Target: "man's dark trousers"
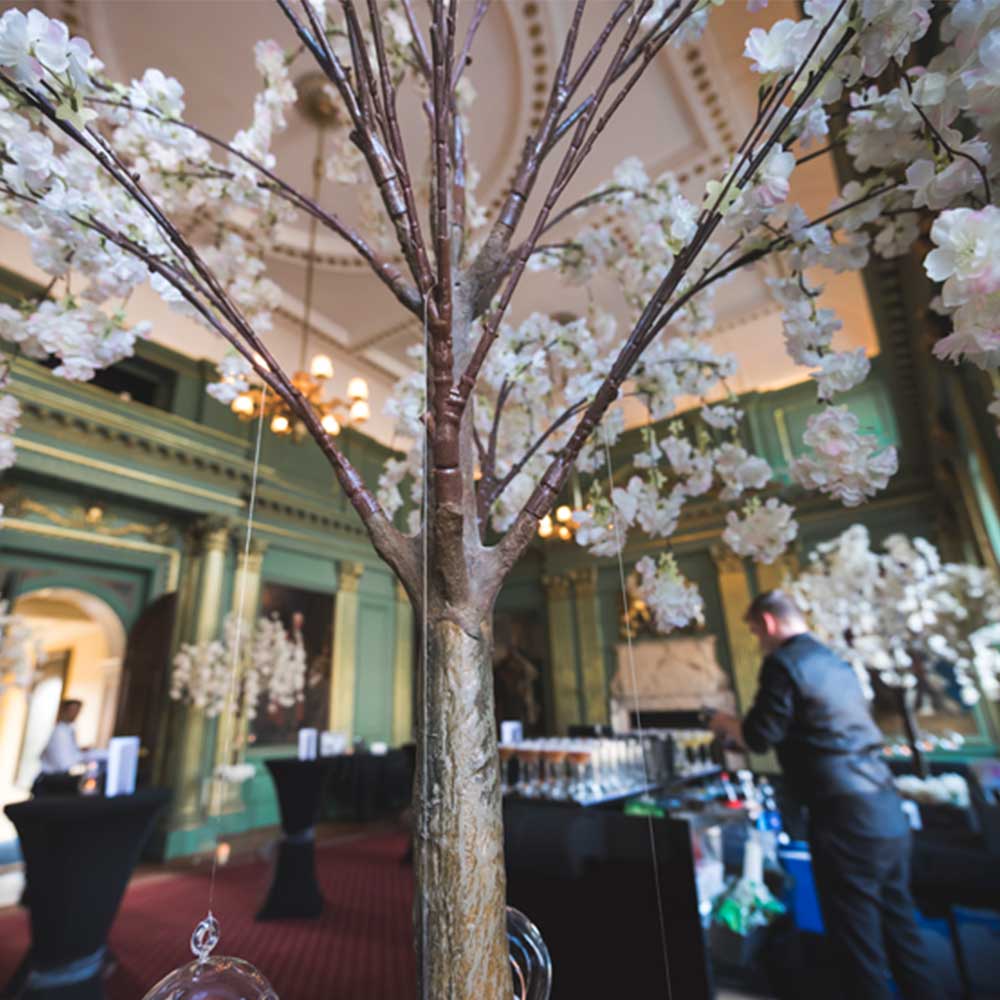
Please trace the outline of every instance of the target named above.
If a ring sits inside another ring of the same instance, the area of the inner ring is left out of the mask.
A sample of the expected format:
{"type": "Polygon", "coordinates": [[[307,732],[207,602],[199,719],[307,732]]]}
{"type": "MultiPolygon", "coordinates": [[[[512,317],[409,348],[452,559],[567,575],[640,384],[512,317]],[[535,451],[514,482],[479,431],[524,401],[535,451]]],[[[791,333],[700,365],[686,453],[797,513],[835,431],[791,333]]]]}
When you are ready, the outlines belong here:
{"type": "Polygon", "coordinates": [[[896,984],[905,1000],[941,1000],[914,917],[914,906],[909,889],[911,835],[887,838],[859,836],[837,824],[812,822],[810,836],[813,872],[828,939],[834,952],[846,995],[855,1000],[889,1000],[893,995],[883,971],[890,967],[896,984]]]}

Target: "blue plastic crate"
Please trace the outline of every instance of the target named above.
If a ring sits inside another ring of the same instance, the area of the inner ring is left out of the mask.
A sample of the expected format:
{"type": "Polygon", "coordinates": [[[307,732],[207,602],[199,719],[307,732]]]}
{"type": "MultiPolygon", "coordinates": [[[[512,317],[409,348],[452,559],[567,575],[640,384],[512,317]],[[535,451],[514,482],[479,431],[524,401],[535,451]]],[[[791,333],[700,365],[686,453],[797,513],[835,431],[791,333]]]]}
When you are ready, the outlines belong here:
{"type": "Polygon", "coordinates": [[[792,841],[786,846],[779,848],[779,859],[793,881],[784,900],[797,928],[802,931],[819,934],[825,933],[812,871],[811,855],[808,843],[801,841],[792,841]]]}

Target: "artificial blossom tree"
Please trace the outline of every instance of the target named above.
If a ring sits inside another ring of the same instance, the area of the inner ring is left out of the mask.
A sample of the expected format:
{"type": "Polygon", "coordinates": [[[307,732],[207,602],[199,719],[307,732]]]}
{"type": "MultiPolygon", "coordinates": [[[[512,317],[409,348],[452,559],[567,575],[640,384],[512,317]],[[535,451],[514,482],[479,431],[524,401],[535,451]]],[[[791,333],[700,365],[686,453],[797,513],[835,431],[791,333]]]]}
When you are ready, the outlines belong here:
{"type": "Polygon", "coordinates": [[[185,701],[204,711],[207,717],[216,717],[223,713],[234,713],[241,723],[250,722],[256,717],[260,700],[266,696],[268,709],[289,709],[303,700],[306,681],[307,663],[300,622],[296,615],[290,636],[277,616],[259,618],[251,627],[246,627],[235,615],[228,615],[224,623],[222,639],[182,645],[174,658],[170,681],[170,698],[185,701]]]}
{"type": "Polygon", "coordinates": [[[0,600],[0,696],[4,695],[8,688],[29,688],[32,681],[35,664],[42,655],[42,647],[24,618],[12,610],[6,600],[0,600]]]}
{"type": "Polygon", "coordinates": [[[916,721],[908,695],[921,678],[933,685],[931,666],[940,660],[951,666],[958,700],[967,708],[984,696],[995,701],[1000,695],[1000,653],[995,647],[1000,616],[1000,582],[991,570],[974,564],[945,562],[930,541],[898,534],[888,536],[880,553],[871,547],[869,533],[863,525],[854,525],[837,537],[816,547],[806,568],[789,582],[789,589],[818,636],[852,664],[867,694],[872,697],[871,673],[897,694],[897,702],[917,770],[926,777],[916,721]]]}
{"type": "MultiPolygon", "coordinates": [[[[581,38],[586,0],[575,0],[539,125],[525,141],[515,177],[495,218],[475,202],[476,170],[465,154],[476,111],[466,71],[489,1],[432,0],[418,11],[410,0],[276,0],[277,12],[297,38],[293,51],[262,41],[254,53],[264,82],[247,128],[225,139],[185,121],[182,85],[154,68],[127,84],[109,81],[87,43],[38,11],[9,11],[0,21],[0,220],[29,237],[35,261],[54,278],[43,301],[0,309],[0,336],[32,357],[55,356],[55,374],[80,380],[129,353],[145,328],[127,325],[122,304],[144,282],[230,343],[214,395],[228,403],[254,379],[286,402],[319,445],[379,554],[403,583],[422,625],[416,828],[417,930],[421,996],[435,1000],[500,1000],[509,996],[500,796],[492,706],[492,607],[500,588],[578,466],[593,473],[593,492],[577,515],[577,539],[597,555],[620,554],[631,527],[669,540],[687,501],[712,491],[733,504],[723,537],[738,554],[772,561],[797,531],[789,505],[767,492],[772,470],[741,440],[739,407],[718,398],[735,361],[715,355],[702,337],[713,325],[710,297],[717,285],[740,269],[780,256],[786,268],[771,286],[781,302],[787,353],[815,377],[824,409],[811,419],[793,474],[799,485],[856,505],[885,486],[897,463],[834,397],[862,381],[869,367],[863,353],[834,350],[837,317],[819,305],[818,269],[860,268],[875,254],[906,254],[931,216],[928,274],[944,283],[940,308],[954,315],[954,331],[935,348],[944,357],[995,366],[1000,272],[1000,212],[992,203],[994,169],[989,147],[1000,122],[1000,3],[968,0],[935,8],[931,0],[805,0],[803,16],[751,31],[745,53],[761,78],[756,116],[729,164],[691,201],[670,175],[651,180],[633,159],[592,195],[570,203],[565,193],[594,146],[665,45],[695,45],[722,0],[620,0],[594,38],[581,38]],[[345,240],[424,331],[416,374],[400,389],[396,414],[415,446],[387,467],[378,488],[363,481],[268,348],[269,317],[280,296],[265,268],[279,226],[301,214],[345,240]],[[297,94],[289,72],[306,61],[325,75],[342,122],[326,172],[340,181],[358,181],[363,222],[356,227],[283,181],[271,147],[297,94]],[[509,306],[528,268],[548,269],[577,284],[609,271],[625,296],[618,318],[594,308],[567,323],[543,314],[512,322],[509,306]],[[857,173],[827,213],[811,218],[789,199],[795,165],[842,144],[857,173]],[[626,394],[645,405],[649,421],[631,480],[615,487],[608,469],[626,394]],[[396,94],[414,87],[426,118],[426,143],[404,143],[396,94]],[[695,415],[696,433],[672,422],[662,438],[653,429],[687,399],[713,397],[695,415]],[[909,48],[930,29],[939,34],[940,52],[928,66],[911,66],[909,48]],[[393,520],[405,480],[415,503],[406,529],[393,520]]],[[[697,614],[701,600],[668,556],[640,563],[647,599],[661,623],[675,627],[697,614]]],[[[18,404],[0,396],[0,464],[9,464],[18,404]]]]}

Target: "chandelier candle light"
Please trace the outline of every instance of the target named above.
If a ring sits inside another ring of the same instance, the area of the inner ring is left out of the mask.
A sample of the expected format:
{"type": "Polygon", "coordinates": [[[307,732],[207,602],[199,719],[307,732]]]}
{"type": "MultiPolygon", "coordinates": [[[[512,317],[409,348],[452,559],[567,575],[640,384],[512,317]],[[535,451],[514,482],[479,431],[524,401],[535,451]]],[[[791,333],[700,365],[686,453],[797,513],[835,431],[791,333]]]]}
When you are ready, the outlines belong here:
{"type": "MultiPolygon", "coordinates": [[[[292,383],[319,416],[322,427],[331,436],[339,435],[344,425],[364,423],[370,416],[367,384],[364,378],[356,376],[349,381],[346,400],[338,398],[324,399],[327,384],[335,372],[331,359],[326,354],[317,354],[312,358],[308,371],[299,370],[292,377],[292,383]]],[[[277,435],[293,435],[295,440],[301,440],[306,435],[306,428],[282,399],[274,394],[268,394],[265,401],[261,387],[252,387],[232,400],[231,410],[244,420],[254,420],[263,411],[270,430],[277,435]]],[[[306,344],[303,336],[303,352],[306,344]]],[[[312,268],[312,257],[308,265],[312,268]]]]}

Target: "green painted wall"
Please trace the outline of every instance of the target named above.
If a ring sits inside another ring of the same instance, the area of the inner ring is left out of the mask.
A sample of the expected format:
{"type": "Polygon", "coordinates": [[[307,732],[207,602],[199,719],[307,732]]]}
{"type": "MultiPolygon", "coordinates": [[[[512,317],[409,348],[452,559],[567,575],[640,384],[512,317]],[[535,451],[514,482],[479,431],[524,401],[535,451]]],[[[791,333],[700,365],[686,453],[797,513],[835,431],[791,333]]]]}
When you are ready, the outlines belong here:
{"type": "MultiPolygon", "coordinates": [[[[216,607],[220,622],[232,606],[235,564],[244,543],[252,467],[252,429],[205,394],[205,383],[214,379],[214,367],[152,344],[140,344],[135,358],[122,365],[123,375],[160,378],[151,404],[128,401],[99,386],[66,382],[32,361],[19,358],[13,364],[12,388],[24,408],[17,465],[0,477],[0,501],[6,505],[7,525],[0,533],[0,587],[8,597],[45,586],[78,587],[106,600],[129,628],[150,601],[174,586],[189,589],[187,548],[192,529],[209,517],[230,528],[221,579],[212,592],[184,597],[176,642],[191,639],[190,628],[207,601],[216,607]],[[106,510],[100,526],[85,523],[82,509],[96,501],[106,510]]],[[[379,667],[372,674],[372,692],[360,685],[368,739],[389,739],[392,721],[383,705],[391,691],[394,596],[392,579],[374,554],[353,511],[347,505],[324,457],[311,441],[300,445],[265,434],[258,484],[255,537],[266,545],[262,579],[335,594],[338,561],[354,559],[371,567],[362,614],[370,623],[361,656],[379,667]]],[[[210,848],[216,836],[278,821],[271,781],[258,760],[258,774],[240,790],[241,807],[213,818],[201,803],[198,821],[179,825],[172,820],[155,839],[161,856],[176,856],[210,848]]],[[[370,474],[381,465],[389,451],[358,432],[343,435],[352,462],[370,474]]],[[[204,779],[213,764],[217,724],[211,719],[205,724],[198,753],[204,779]]],[[[175,756],[181,708],[172,704],[159,753],[175,756]]],[[[288,755],[294,748],[262,748],[260,755],[288,755]]]]}
{"type": "Polygon", "coordinates": [[[362,738],[369,744],[375,741],[390,742],[392,726],[393,672],[395,644],[395,608],[389,602],[362,595],[359,604],[359,620],[356,675],[354,737],[362,738]]]}

